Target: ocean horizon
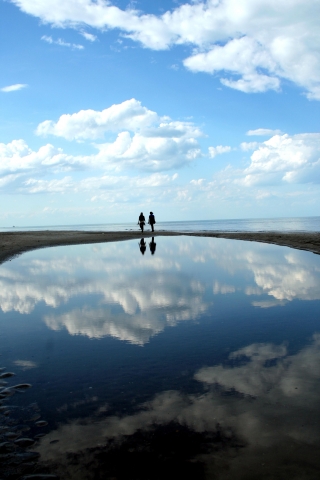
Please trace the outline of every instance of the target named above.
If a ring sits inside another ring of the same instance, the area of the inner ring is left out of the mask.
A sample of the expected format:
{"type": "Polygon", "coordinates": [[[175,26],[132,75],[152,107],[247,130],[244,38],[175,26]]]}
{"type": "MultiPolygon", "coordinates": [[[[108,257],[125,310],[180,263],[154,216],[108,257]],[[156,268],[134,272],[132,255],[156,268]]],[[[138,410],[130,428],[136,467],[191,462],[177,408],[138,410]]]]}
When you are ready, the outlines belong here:
{"type": "MultiPolygon", "coordinates": [[[[272,231],[295,232],[320,232],[320,216],[312,216],[310,217],[290,217],[268,218],[244,219],[195,220],[185,221],[157,221],[155,228],[157,232],[166,231],[190,232],[221,231],[228,231],[232,232],[245,231],[259,232],[272,231]]],[[[123,223],[105,223],[62,225],[28,226],[21,226],[17,225],[10,227],[0,227],[1,232],[15,231],[58,230],[101,231],[131,231],[139,230],[138,225],[134,222],[127,222],[123,223]]],[[[148,224],[146,230],[148,233],[148,224]]]]}

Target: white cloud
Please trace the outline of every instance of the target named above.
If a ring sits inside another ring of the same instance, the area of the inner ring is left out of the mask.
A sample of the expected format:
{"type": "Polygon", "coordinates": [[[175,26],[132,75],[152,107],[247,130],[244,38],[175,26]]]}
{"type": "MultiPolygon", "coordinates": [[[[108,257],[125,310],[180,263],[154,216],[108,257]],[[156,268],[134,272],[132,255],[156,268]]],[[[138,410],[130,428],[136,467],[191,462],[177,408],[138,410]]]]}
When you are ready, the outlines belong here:
{"type": "Polygon", "coordinates": [[[97,38],[97,36],[93,34],[86,32],[82,31],[84,32],[81,32],[81,35],[87,40],[91,42],[95,42],[97,38]]]}
{"type": "Polygon", "coordinates": [[[156,113],[142,106],[140,101],[133,99],[122,102],[121,104],[115,104],[108,108],[101,111],[89,110],[82,110],[73,114],[65,114],[60,117],[57,122],[47,120],[39,124],[36,131],[37,135],[46,135],[50,134],[71,140],[76,139],[95,139],[103,137],[104,133],[109,131],[114,132],[125,130],[129,130],[135,132],[159,122],[161,120],[156,113]]]}
{"type": "Polygon", "coordinates": [[[320,133],[306,133],[289,136],[288,134],[279,135],[275,135],[270,139],[264,142],[255,150],[251,156],[251,164],[243,172],[243,184],[249,186],[257,184],[300,183],[320,183],[320,133]]]}
{"type": "Polygon", "coordinates": [[[42,40],[46,42],[51,44],[54,43],[53,38],[50,36],[44,35],[41,37],[41,41],[42,40]]]}
{"type": "Polygon", "coordinates": [[[259,68],[273,72],[275,68],[274,63],[271,58],[258,42],[248,37],[233,39],[223,46],[217,45],[208,52],[193,55],[184,61],[184,65],[189,69],[195,72],[200,72],[215,73],[215,71],[227,71],[242,77],[237,80],[233,80],[222,78],[221,81],[224,85],[246,92],[263,92],[270,89],[279,90],[280,80],[273,75],[269,76],[258,72],[259,68]]]}
{"type": "Polygon", "coordinates": [[[296,0],[290,4],[290,9],[286,0],[241,0],[223,0],[219,2],[215,0],[200,1],[183,4],[172,10],[158,16],[131,9],[122,10],[108,2],[94,2],[90,0],[73,0],[66,5],[64,0],[49,0],[45,3],[32,0],[10,0],[23,11],[57,27],[70,27],[82,29],[86,25],[100,30],[117,29],[125,36],[139,42],[145,47],[156,50],[167,49],[174,45],[183,45],[193,46],[199,50],[184,60],[185,67],[192,70],[218,74],[224,85],[246,92],[263,92],[267,90],[279,90],[281,79],[286,79],[305,89],[309,99],[320,99],[320,38],[316,20],[320,14],[320,5],[318,0],[296,0]]]}
{"type": "Polygon", "coordinates": [[[259,143],[257,142],[242,142],[240,145],[241,150],[246,151],[252,150],[256,149],[259,145],[259,143]]]}
{"type": "Polygon", "coordinates": [[[246,135],[251,136],[269,136],[278,135],[282,134],[281,130],[278,129],[274,130],[270,129],[258,128],[260,129],[250,130],[246,133],[246,135]]]}
{"type": "Polygon", "coordinates": [[[31,194],[40,193],[47,193],[88,192],[94,195],[91,200],[103,199],[114,200],[119,200],[126,192],[130,194],[130,198],[138,197],[148,189],[162,188],[168,186],[177,179],[178,174],[168,175],[157,173],[145,176],[137,176],[133,177],[118,175],[104,175],[97,177],[88,177],[84,180],[76,181],[70,176],[59,179],[48,180],[31,178],[24,181],[20,187],[20,191],[31,194]]]}
{"type": "Polygon", "coordinates": [[[0,90],[3,92],[8,92],[17,91],[27,87],[29,85],[25,84],[13,84],[13,85],[2,87],[0,90]]]}
{"type": "MultiPolygon", "coordinates": [[[[168,117],[160,117],[154,112],[144,107],[137,100],[133,99],[117,105],[113,105],[103,111],[83,110],[74,114],[63,115],[55,122],[48,120],[39,124],[36,133],[41,136],[50,134],[70,140],[92,140],[102,137],[107,133],[112,134],[114,139],[110,141],[91,145],[96,151],[90,155],[70,155],[50,144],[40,147],[38,151],[33,151],[24,140],[14,140],[7,144],[0,144],[0,172],[3,176],[0,182],[1,187],[17,179],[13,174],[32,172],[38,174],[46,172],[56,173],[82,169],[114,170],[119,171],[126,168],[145,171],[161,171],[179,167],[192,162],[203,155],[197,139],[203,135],[200,129],[191,122],[173,121],[168,117]]],[[[51,182],[61,186],[66,180],[58,179],[51,182]]],[[[34,182],[34,178],[29,180],[29,186],[34,182]]]]}
{"type": "Polygon", "coordinates": [[[83,45],[66,42],[63,40],[59,38],[60,39],[54,40],[51,36],[47,36],[45,35],[41,37],[41,41],[42,40],[50,44],[55,44],[66,47],[74,49],[75,49],[81,50],[85,48],[82,46],[83,45]]]}
{"type": "Polygon", "coordinates": [[[277,78],[268,76],[254,73],[250,74],[242,74],[242,72],[238,72],[243,76],[237,80],[233,80],[225,78],[221,78],[221,83],[226,86],[246,93],[251,93],[264,92],[268,90],[279,90],[280,81],[277,78]]]}
{"type": "Polygon", "coordinates": [[[86,174],[86,178],[80,179],[73,177],[73,173],[82,170],[109,170],[114,171],[120,169],[115,160],[111,158],[109,164],[101,153],[88,156],[73,156],[64,154],[61,150],[55,148],[49,144],[36,151],[31,150],[23,140],[19,140],[6,144],[0,144],[0,188],[2,192],[30,194],[49,193],[70,193],[75,194],[84,193],[93,201],[101,200],[113,203],[118,202],[122,204],[145,198],[147,194],[149,199],[159,200],[163,195],[171,197],[177,188],[176,183],[178,173],[168,174],[157,172],[147,174],[133,175],[114,173],[107,173],[92,175],[86,174]]]}
{"type": "Polygon", "coordinates": [[[279,202],[283,202],[296,208],[302,200],[314,205],[319,194],[318,187],[320,180],[320,133],[302,133],[297,135],[279,134],[273,136],[265,142],[241,142],[240,149],[244,152],[251,152],[249,161],[241,168],[234,168],[230,166],[214,173],[212,178],[194,178],[186,188],[185,196],[195,201],[202,199],[203,202],[217,201],[238,204],[245,201],[252,203],[256,201],[267,203],[273,202],[276,209],[279,202]],[[297,185],[301,185],[300,190],[297,190],[297,185]]]}
{"type": "Polygon", "coordinates": [[[26,141],[19,139],[21,140],[14,140],[7,144],[0,143],[0,174],[9,174],[17,172],[25,172],[41,168],[43,169],[66,166],[69,162],[72,163],[72,158],[62,153],[62,150],[54,148],[52,145],[48,144],[39,148],[37,152],[31,150],[25,142],[26,141]]]}
{"type": "Polygon", "coordinates": [[[202,156],[201,150],[197,138],[203,136],[201,130],[191,122],[173,121],[168,117],[160,117],[154,112],[142,106],[139,101],[132,99],[112,106],[102,111],[82,110],[76,113],[63,115],[55,122],[48,120],[40,123],[36,131],[37,135],[46,135],[50,134],[70,140],[80,140],[101,138],[107,133],[119,132],[114,141],[94,145],[99,153],[93,156],[70,159],[70,164],[94,165],[103,168],[113,167],[117,169],[128,168],[157,171],[174,168],[187,164],[202,156]]]}
{"type": "Polygon", "coordinates": [[[225,146],[219,145],[216,147],[210,147],[208,148],[210,157],[213,158],[218,155],[221,154],[230,152],[233,149],[229,146],[225,146]]]}
{"type": "Polygon", "coordinates": [[[132,136],[127,132],[120,132],[114,142],[96,145],[99,150],[97,157],[119,168],[129,168],[159,171],[174,168],[190,163],[201,156],[201,151],[196,138],[199,134],[197,129],[191,126],[178,124],[176,130],[178,136],[174,136],[170,138],[158,136],[157,133],[153,136],[138,133],[132,136]]]}

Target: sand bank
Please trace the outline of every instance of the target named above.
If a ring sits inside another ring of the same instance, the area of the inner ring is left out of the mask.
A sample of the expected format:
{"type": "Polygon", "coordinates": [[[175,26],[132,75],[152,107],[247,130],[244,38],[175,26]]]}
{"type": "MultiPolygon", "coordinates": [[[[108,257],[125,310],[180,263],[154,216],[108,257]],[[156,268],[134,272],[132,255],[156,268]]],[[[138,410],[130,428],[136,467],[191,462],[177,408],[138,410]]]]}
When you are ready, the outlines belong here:
{"type": "Polygon", "coordinates": [[[280,245],[309,251],[320,255],[320,233],[296,233],[274,232],[196,232],[187,234],[179,232],[158,231],[153,234],[146,232],[142,235],[139,231],[112,232],[72,231],[49,231],[7,232],[0,232],[0,263],[24,252],[40,248],[56,246],[84,244],[108,242],[120,241],[144,237],[159,236],[176,236],[181,235],[224,238],[249,241],[255,241],[280,245]]]}

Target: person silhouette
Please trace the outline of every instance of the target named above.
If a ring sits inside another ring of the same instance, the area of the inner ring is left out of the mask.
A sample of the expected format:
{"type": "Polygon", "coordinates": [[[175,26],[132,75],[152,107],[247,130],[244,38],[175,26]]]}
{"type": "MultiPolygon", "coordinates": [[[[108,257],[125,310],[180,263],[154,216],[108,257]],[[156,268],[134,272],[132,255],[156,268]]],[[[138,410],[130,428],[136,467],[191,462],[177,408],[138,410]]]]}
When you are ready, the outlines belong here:
{"type": "Polygon", "coordinates": [[[149,244],[150,251],[153,256],[156,250],[156,243],[154,241],[154,237],[152,237],[152,241],[149,244]]]}
{"type": "Polygon", "coordinates": [[[148,223],[150,224],[152,232],[154,232],[154,224],[156,223],[154,214],[152,213],[154,212],[150,212],[148,223]]]}
{"type": "Polygon", "coordinates": [[[139,216],[138,223],[140,227],[142,232],[144,231],[145,219],[145,218],[142,212],[141,212],[139,216]]]}
{"type": "Polygon", "coordinates": [[[142,238],[139,244],[139,247],[142,255],[144,255],[144,254],[146,250],[146,243],[144,239],[142,238]]]}

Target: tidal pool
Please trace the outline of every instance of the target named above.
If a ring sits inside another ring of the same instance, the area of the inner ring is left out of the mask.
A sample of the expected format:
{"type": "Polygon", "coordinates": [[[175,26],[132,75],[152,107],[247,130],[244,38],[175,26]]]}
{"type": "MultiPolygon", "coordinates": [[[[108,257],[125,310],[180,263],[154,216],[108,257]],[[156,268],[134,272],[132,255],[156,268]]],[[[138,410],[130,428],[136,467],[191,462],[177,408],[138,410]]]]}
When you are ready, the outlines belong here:
{"type": "Polygon", "coordinates": [[[146,239],[145,247],[137,241],[49,248],[26,253],[0,266],[0,368],[17,376],[0,379],[0,442],[11,445],[0,448],[6,478],[17,478],[26,473],[52,473],[67,479],[156,479],[184,477],[200,479],[315,479],[319,473],[320,419],[320,257],[311,253],[278,246],[222,239],[187,237],[157,237],[146,239]],[[18,384],[32,384],[22,395],[11,388],[18,384]],[[36,444],[24,446],[21,437],[36,439],[36,444]],[[13,464],[16,455],[22,460],[13,464]]]}

